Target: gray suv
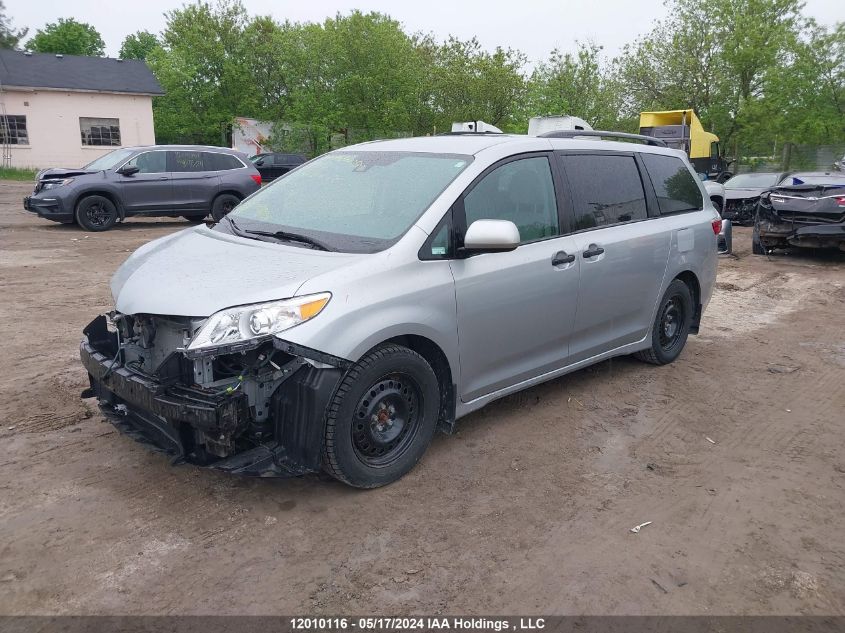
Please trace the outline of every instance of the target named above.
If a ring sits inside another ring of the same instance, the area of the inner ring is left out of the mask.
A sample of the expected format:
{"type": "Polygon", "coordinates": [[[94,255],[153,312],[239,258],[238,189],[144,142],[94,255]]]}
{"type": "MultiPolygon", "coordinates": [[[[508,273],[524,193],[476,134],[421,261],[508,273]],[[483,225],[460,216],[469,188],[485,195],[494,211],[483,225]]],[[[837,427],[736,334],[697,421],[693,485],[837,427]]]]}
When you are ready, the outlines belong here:
{"type": "Polygon", "coordinates": [[[39,173],[33,194],[24,199],[24,208],[43,218],[63,223],[77,223],[87,231],[105,231],[127,217],[136,215],[182,217],[198,223],[210,213],[215,220],[220,220],[243,199],[261,187],[261,176],[255,167],[242,152],[218,147],[166,145],[121,148],[106,154],[80,169],[49,169],[39,173]]]}
{"type": "Polygon", "coordinates": [[[437,429],[450,433],[457,419],[497,399],[614,356],[630,354],[658,366],[674,361],[698,326],[714,286],[721,220],[685,155],[648,138],[649,145],[603,140],[581,131],[578,138],[554,132],[542,138],[500,134],[462,134],[373,142],[333,151],[296,169],[248,199],[216,225],[191,228],[143,245],[118,270],[110,283],[116,309],[85,327],[80,354],[91,384],[82,397],[98,397],[102,412],[123,432],[185,461],[234,473],[268,476],[298,475],[322,469],[351,486],[369,488],[387,484],[406,474],[423,455],[437,429]]]}

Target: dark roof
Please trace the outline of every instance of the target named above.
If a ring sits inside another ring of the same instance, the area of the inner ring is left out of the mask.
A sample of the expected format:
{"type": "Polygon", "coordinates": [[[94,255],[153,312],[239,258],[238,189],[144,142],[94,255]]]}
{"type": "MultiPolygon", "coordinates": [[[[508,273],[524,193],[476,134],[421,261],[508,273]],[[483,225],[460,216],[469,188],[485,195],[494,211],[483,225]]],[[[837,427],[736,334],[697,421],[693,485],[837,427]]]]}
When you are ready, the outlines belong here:
{"type": "Polygon", "coordinates": [[[21,87],[125,93],[163,95],[163,90],[144,61],[68,55],[57,55],[50,53],[28,53],[12,50],[0,50],[0,85],[21,87]]]}

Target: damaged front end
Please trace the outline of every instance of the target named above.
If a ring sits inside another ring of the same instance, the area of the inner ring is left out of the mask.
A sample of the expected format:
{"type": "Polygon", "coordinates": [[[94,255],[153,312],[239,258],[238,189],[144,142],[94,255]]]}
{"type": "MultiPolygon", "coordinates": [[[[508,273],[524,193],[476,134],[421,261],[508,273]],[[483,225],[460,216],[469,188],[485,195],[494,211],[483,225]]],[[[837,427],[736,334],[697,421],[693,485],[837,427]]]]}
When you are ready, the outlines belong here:
{"type": "Polygon", "coordinates": [[[798,185],[789,187],[779,187],[765,193],[761,196],[757,209],[755,221],[755,232],[761,246],[766,250],[792,247],[821,248],[837,248],[845,252],[845,186],[798,185]]]}
{"type": "Polygon", "coordinates": [[[324,412],[348,361],[268,336],[200,349],[189,346],[208,319],[113,313],[97,317],[85,329],[80,348],[81,360],[89,375],[90,387],[82,397],[97,397],[102,412],[120,431],[153,448],[173,456],[175,462],[188,462],[234,473],[267,477],[294,476],[319,470],[324,436],[324,412]]]}

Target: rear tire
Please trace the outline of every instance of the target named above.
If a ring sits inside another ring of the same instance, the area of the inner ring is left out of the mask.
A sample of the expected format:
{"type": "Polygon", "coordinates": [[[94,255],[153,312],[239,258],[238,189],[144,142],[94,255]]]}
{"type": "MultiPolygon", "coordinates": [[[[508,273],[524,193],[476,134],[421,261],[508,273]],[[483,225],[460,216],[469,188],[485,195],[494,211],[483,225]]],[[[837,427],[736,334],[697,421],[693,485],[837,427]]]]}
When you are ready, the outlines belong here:
{"type": "Polygon", "coordinates": [[[357,488],[374,488],[394,482],[410,471],[423,455],[432,440],[438,421],[440,405],[440,392],[437,376],[423,357],[406,347],[390,344],[375,349],[350,368],[342,380],[327,410],[323,463],[325,471],[340,481],[357,488]]]}
{"type": "Polygon", "coordinates": [[[635,353],[635,357],[645,362],[658,365],[663,365],[673,362],[680,354],[684,347],[690,331],[694,310],[692,295],[687,284],[676,278],[669,286],[661,299],[652,329],[652,343],[651,348],[635,353]]]}
{"type": "Polygon", "coordinates": [[[97,195],[92,195],[84,198],[77,203],[75,215],[76,220],[80,227],[87,231],[94,232],[99,232],[108,230],[114,226],[118,219],[119,215],[116,207],[114,203],[106,197],[97,195]]]}
{"type": "Polygon", "coordinates": [[[219,222],[240,203],[240,198],[233,194],[226,194],[224,193],[217,196],[214,200],[212,206],[211,215],[215,222],[219,222]]]}

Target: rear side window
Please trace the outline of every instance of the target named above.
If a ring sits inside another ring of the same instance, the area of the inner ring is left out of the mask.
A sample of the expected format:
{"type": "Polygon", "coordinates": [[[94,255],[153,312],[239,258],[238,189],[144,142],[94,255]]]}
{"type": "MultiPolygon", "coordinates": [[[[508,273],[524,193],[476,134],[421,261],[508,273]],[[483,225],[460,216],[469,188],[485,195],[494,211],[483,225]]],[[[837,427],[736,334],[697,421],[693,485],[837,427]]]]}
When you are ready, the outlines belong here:
{"type": "Polygon", "coordinates": [[[590,154],[592,155],[564,155],[562,158],[573,199],[574,208],[573,229],[575,231],[606,226],[643,219],[647,217],[645,196],[638,168],[633,156],[590,154]]]}
{"type": "Polygon", "coordinates": [[[670,156],[642,153],[641,155],[654,187],[661,215],[665,215],[696,210],[703,208],[703,201],[698,183],[681,159],[670,156]]]}
{"type": "Polygon", "coordinates": [[[203,156],[205,171],[223,171],[241,168],[243,166],[239,160],[234,156],[228,154],[212,152],[204,152],[203,156]]]}
{"type": "Polygon", "coordinates": [[[203,153],[198,151],[171,151],[167,153],[170,161],[170,171],[179,173],[190,172],[200,172],[205,170],[204,166],[203,153]]]}

